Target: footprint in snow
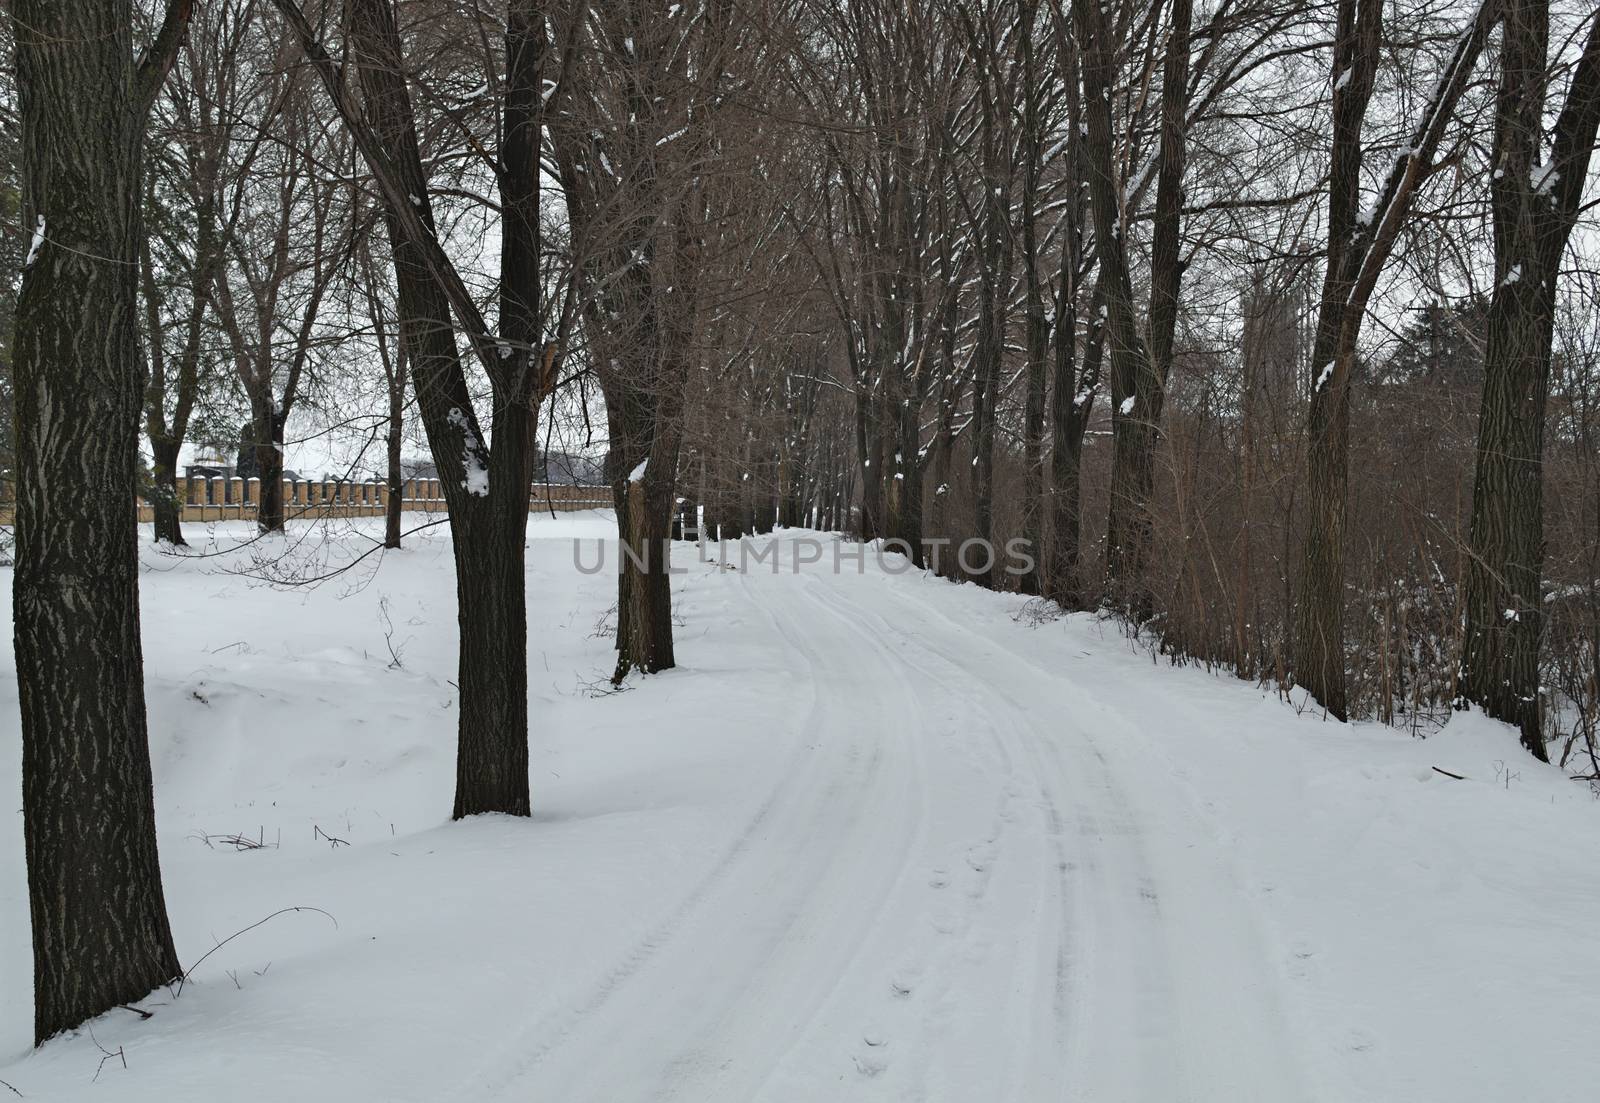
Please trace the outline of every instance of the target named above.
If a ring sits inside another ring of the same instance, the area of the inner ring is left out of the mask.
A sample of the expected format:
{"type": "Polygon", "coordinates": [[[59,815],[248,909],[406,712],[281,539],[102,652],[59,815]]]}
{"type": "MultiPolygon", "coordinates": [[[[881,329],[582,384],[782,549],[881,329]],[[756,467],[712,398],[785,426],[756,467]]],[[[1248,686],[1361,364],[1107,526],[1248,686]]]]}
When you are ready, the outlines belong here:
{"type": "Polygon", "coordinates": [[[1288,975],[1297,980],[1304,980],[1309,979],[1312,973],[1312,961],[1316,953],[1315,948],[1307,941],[1303,939],[1295,939],[1289,944],[1290,956],[1288,967],[1288,975]]]}
{"type": "Polygon", "coordinates": [[[1347,1030],[1345,1038],[1345,1048],[1351,1052],[1365,1052],[1374,1049],[1377,1043],[1376,1037],[1364,1028],[1357,1027],[1347,1030]]]}
{"type": "Polygon", "coordinates": [[[853,1060],[858,1073],[863,1077],[869,1079],[875,1078],[887,1070],[888,1066],[887,1061],[872,1051],[865,1054],[853,1055],[853,1060]]]}
{"type": "Polygon", "coordinates": [[[885,1050],[887,1046],[887,1036],[882,1030],[874,1026],[863,1031],[861,1041],[866,1048],[853,1054],[852,1058],[858,1071],[863,1077],[870,1078],[876,1077],[888,1069],[888,1060],[885,1050]]]}

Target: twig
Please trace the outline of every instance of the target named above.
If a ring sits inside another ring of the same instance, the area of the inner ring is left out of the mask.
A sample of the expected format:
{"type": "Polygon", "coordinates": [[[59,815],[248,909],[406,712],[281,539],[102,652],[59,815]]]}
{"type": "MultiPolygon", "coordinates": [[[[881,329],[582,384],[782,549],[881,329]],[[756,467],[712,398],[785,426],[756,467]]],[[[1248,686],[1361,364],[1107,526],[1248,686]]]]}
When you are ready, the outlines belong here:
{"type": "Polygon", "coordinates": [[[350,845],[347,840],[332,836],[320,829],[320,826],[314,825],[314,838],[321,838],[329,841],[332,848],[336,848],[339,845],[350,845]]]}
{"type": "Polygon", "coordinates": [[[98,1065],[91,1082],[96,1082],[103,1069],[104,1064],[113,1058],[120,1059],[122,1066],[126,1071],[127,1065],[124,1048],[120,1044],[116,1051],[110,1051],[97,1041],[91,1026],[88,1030],[91,1039],[103,1055],[98,1065]]]}
{"type": "Polygon", "coordinates": [[[337,930],[338,926],[336,918],[323,909],[311,906],[291,906],[276,911],[220,941],[210,950],[203,955],[180,976],[176,995],[181,996],[184,986],[197,968],[214,953],[235,939],[263,925],[278,916],[293,912],[313,912],[329,918],[337,930]]]}
{"type": "Polygon", "coordinates": [[[1456,780],[1466,780],[1465,776],[1448,771],[1433,765],[1432,769],[1438,773],[1456,780]]]}

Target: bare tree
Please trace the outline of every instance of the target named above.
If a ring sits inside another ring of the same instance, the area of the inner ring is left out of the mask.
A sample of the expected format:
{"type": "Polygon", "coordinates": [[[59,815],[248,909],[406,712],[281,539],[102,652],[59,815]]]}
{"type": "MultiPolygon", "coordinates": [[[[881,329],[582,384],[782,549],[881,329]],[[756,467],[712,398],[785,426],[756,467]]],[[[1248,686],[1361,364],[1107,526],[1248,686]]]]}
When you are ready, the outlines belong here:
{"type": "Polygon", "coordinates": [[[1344,642],[1344,551],[1349,459],[1350,394],[1362,321],[1373,290],[1423,182],[1439,167],[1433,160],[1495,18],[1498,0],[1483,0],[1460,33],[1404,150],[1395,159],[1371,208],[1361,209],[1362,128],[1372,94],[1382,41],[1380,0],[1340,0],[1333,66],[1333,145],[1329,183],[1328,254],[1311,365],[1314,376],[1307,419],[1307,525],[1303,548],[1296,624],[1294,678],[1336,718],[1347,718],[1344,642]]]}
{"type": "Polygon", "coordinates": [[[129,0],[20,0],[13,7],[21,110],[25,218],[33,233],[16,311],[16,423],[19,469],[13,611],[23,744],[23,811],[34,956],[35,1039],[44,1040],[120,1004],[138,1000],[180,972],[161,889],[143,683],[134,502],[142,387],[137,325],[143,134],[146,118],[176,54],[191,12],[188,0],[174,2],[140,62],[134,57],[133,14],[129,0]]]}
{"type": "Polygon", "coordinates": [[[249,4],[229,2],[205,6],[193,22],[153,114],[146,205],[153,213],[171,205],[169,217],[147,217],[148,230],[141,244],[140,262],[148,370],[144,400],[146,433],[151,445],[153,485],[150,494],[155,539],[174,545],[184,545],[176,483],[178,461],[197,402],[209,385],[207,338],[213,285],[227,259],[227,244],[242,209],[236,206],[224,224],[220,207],[225,172],[247,167],[265,138],[259,131],[248,144],[250,151],[236,167],[232,148],[240,126],[238,94],[251,75],[240,61],[248,40],[249,4]]]}
{"type": "Polygon", "coordinates": [[[1545,552],[1544,441],[1559,270],[1579,212],[1600,119],[1600,16],[1592,16],[1583,50],[1572,73],[1547,150],[1543,139],[1546,102],[1552,79],[1548,0],[1502,0],[1501,76],[1497,99],[1491,191],[1494,227],[1494,288],[1489,309],[1466,594],[1466,637],[1461,669],[1463,697],[1519,728],[1523,745],[1540,761],[1548,758],[1541,718],[1539,651],[1544,602],[1540,589],[1545,552]]]}
{"type": "Polygon", "coordinates": [[[287,424],[303,394],[318,347],[318,327],[335,282],[348,266],[358,236],[353,186],[329,167],[349,161],[348,142],[319,116],[304,71],[287,64],[293,49],[274,42],[262,65],[249,99],[258,116],[258,134],[275,124],[274,140],[266,150],[251,142],[229,175],[225,244],[229,263],[215,273],[211,295],[237,379],[249,403],[251,428],[244,447],[252,451],[260,489],[255,518],[260,532],[282,532],[288,515],[282,489],[287,424]]]}
{"type": "Polygon", "coordinates": [[[498,153],[490,164],[499,188],[502,223],[499,335],[492,332],[438,237],[407,84],[404,50],[390,0],[347,0],[348,51],[360,82],[361,99],[293,0],[274,0],[349,131],[382,197],[394,259],[401,329],[425,431],[448,506],[456,567],[460,630],[458,758],[454,817],[490,812],[529,815],[526,602],[523,550],[540,404],[553,385],[555,349],[542,339],[551,329],[542,296],[538,206],[548,32],[542,9],[528,0],[509,6],[504,34],[498,153]],[[481,429],[456,341],[458,329],[473,351],[492,389],[492,449],[481,429]]]}

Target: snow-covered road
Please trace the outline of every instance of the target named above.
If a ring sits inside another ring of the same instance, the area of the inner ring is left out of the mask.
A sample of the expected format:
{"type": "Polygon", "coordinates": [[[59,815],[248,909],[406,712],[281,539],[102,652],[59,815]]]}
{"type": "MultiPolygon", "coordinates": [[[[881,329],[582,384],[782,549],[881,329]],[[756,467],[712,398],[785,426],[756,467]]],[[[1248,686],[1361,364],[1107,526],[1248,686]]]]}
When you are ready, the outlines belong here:
{"type": "MultiPolygon", "coordinates": [[[[583,691],[606,668],[608,577],[574,570],[568,538],[605,533],[599,519],[535,523],[530,544],[535,820],[446,824],[453,714],[448,549],[438,540],[389,559],[365,587],[286,593],[152,556],[144,590],[163,857],[181,955],[190,962],[225,936],[283,905],[316,905],[338,918],[283,917],[219,950],[180,999],[152,998],[150,1021],[115,1015],[0,1069],[29,1098],[76,1099],[114,1082],[119,1099],[808,1102],[816,1100],[1210,1101],[1587,1099],[1596,1058],[1567,1048],[1546,1024],[1592,1020],[1600,973],[1593,928],[1600,881],[1577,852],[1600,836],[1600,810],[1570,781],[1521,761],[1505,733],[1472,718],[1423,743],[1383,729],[1321,724],[1247,685],[1157,665],[1092,617],[1021,624],[1022,599],[829,557],[794,571],[794,548],[741,572],[682,556],[679,669],[608,697],[583,691]],[[239,852],[213,836],[257,828],[268,846],[239,852]],[[392,667],[375,612],[401,628],[401,665],[392,667]],[[91,1086],[102,1044],[128,1057],[91,1086]]],[[[27,1039],[26,922],[17,823],[0,840],[4,1046],[20,1057],[27,1039]]],[[[14,784],[16,722],[10,705],[4,781],[14,784]]]]}
{"type": "Polygon", "coordinates": [[[800,574],[736,573],[740,596],[784,643],[784,663],[807,692],[786,766],[724,855],[570,1021],[531,1023],[517,1059],[462,1092],[461,1099],[497,1098],[514,1081],[541,1097],[577,1100],[661,1099],[719,1101],[815,1099],[833,1077],[852,1083],[851,1095],[967,1100],[1304,1098],[1274,979],[1224,851],[1194,845],[1197,827],[1182,820],[1182,797],[1141,776],[1121,779],[1100,744],[1127,738],[1126,723],[1016,650],[983,641],[937,609],[938,590],[911,592],[876,579],[816,570],[800,574]]]}

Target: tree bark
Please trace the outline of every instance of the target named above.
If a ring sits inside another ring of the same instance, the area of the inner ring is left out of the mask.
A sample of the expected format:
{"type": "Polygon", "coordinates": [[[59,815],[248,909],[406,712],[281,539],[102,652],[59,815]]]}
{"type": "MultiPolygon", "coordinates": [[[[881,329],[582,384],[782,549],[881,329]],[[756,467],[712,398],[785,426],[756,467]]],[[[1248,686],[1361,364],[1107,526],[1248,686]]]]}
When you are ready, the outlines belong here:
{"type": "Polygon", "coordinates": [[[402,522],[404,506],[404,472],[402,462],[404,392],[405,383],[403,369],[396,383],[390,390],[390,415],[386,438],[387,482],[388,486],[385,516],[385,547],[392,550],[402,547],[402,522]]]}
{"type": "Polygon", "coordinates": [[[1294,678],[1337,719],[1347,719],[1344,643],[1343,543],[1347,484],[1350,369],[1355,350],[1345,353],[1343,338],[1355,281],[1350,254],[1356,249],[1362,157],[1361,130],[1372,91],[1380,43],[1382,0],[1340,0],[1333,66],[1333,142],[1329,186],[1329,251],[1311,362],[1313,375],[1307,425],[1307,521],[1295,614],[1294,678]]]}
{"type": "Polygon", "coordinates": [[[135,499],[142,390],[137,326],[142,138],[146,111],[170,64],[189,6],[174,7],[146,63],[135,67],[128,0],[19,0],[13,10],[23,150],[25,220],[34,234],[15,314],[15,419],[19,467],[13,616],[22,732],[23,813],[34,958],[35,1041],[39,1042],[121,1004],[136,1001],[180,973],[161,886],[142,674],[135,499]]]}
{"type": "Polygon", "coordinates": [[[152,489],[150,499],[153,516],[153,534],[156,541],[183,547],[186,543],[181,530],[182,503],[179,499],[176,486],[177,463],[182,440],[162,439],[152,441],[152,489]]]}
{"type": "Polygon", "coordinates": [[[257,508],[257,530],[262,533],[283,532],[287,518],[287,509],[283,494],[283,470],[285,418],[278,414],[270,391],[264,396],[252,396],[252,431],[259,484],[257,508]]]}
{"type": "MultiPolygon", "coordinates": [[[[437,241],[404,75],[398,30],[389,0],[347,0],[351,51],[360,71],[370,125],[411,209],[401,210],[386,197],[385,208],[398,290],[399,314],[419,408],[447,502],[456,570],[460,645],[457,780],[453,818],[492,812],[529,815],[526,599],[523,557],[537,402],[525,394],[496,393],[493,452],[484,444],[457,349],[450,298],[433,266],[437,241]],[[412,218],[420,220],[424,232],[413,233],[412,218]]],[[[508,27],[508,85],[525,78],[525,44],[514,39],[528,28],[518,4],[508,27]]],[[[525,342],[506,360],[522,359],[522,370],[515,376],[531,387],[532,348],[525,342]]],[[[519,248],[509,219],[505,251],[519,248]]],[[[524,122],[507,118],[508,140],[524,122]]]]}
{"type": "Polygon", "coordinates": [[[1149,619],[1156,609],[1148,571],[1152,528],[1149,510],[1167,377],[1170,370],[1181,273],[1179,241],[1187,106],[1190,5],[1186,0],[1174,2],[1163,77],[1161,139],[1156,217],[1152,245],[1152,278],[1149,343],[1139,331],[1123,236],[1120,180],[1117,174],[1110,102],[1114,59],[1118,50],[1104,10],[1088,0],[1075,0],[1074,13],[1085,42],[1083,66],[1088,125],[1087,161],[1101,278],[1107,306],[1112,372],[1113,461],[1107,529],[1106,599],[1138,623],[1149,619]]]}
{"type": "Polygon", "coordinates": [[[872,541],[884,533],[884,507],[883,496],[881,430],[879,422],[876,388],[866,381],[858,381],[855,392],[855,426],[857,453],[861,458],[862,486],[862,508],[857,533],[861,541],[872,541]]]}
{"type": "MultiPolygon", "coordinates": [[[[1087,605],[1081,572],[1081,488],[1083,447],[1100,373],[1104,347],[1103,298],[1097,285],[1091,300],[1089,321],[1081,370],[1075,371],[1076,316],[1070,300],[1058,296],[1054,388],[1052,397],[1051,508],[1052,536],[1046,570],[1046,595],[1067,611],[1081,609],[1087,605]]],[[[1063,278],[1064,292],[1070,284],[1063,278]]]]}
{"type": "Polygon", "coordinates": [[[1328,258],[1312,355],[1311,397],[1307,423],[1307,519],[1295,616],[1295,679],[1337,719],[1348,718],[1344,647],[1344,534],[1348,470],[1349,403],[1359,335],[1366,305],[1422,182],[1435,168],[1431,161],[1500,9],[1497,0],[1482,0],[1458,38],[1447,66],[1428,97],[1405,151],[1396,158],[1384,180],[1370,215],[1359,215],[1363,152],[1361,134],[1381,47],[1382,0],[1340,0],[1333,66],[1333,148],[1330,168],[1328,258]]]}
{"type": "Polygon", "coordinates": [[[1026,356],[1026,391],[1023,436],[1024,451],[1023,538],[1034,566],[1019,578],[1019,590],[1029,594],[1041,594],[1044,558],[1043,525],[1046,508],[1043,455],[1048,374],[1049,322],[1046,317],[1037,224],[1039,184],[1045,142],[1045,89],[1036,72],[1033,46],[1036,3],[1023,3],[1018,47],[1022,57],[1024,112],[1023,130],[1024,168],[1020,213],[1025,294],[1024,329],[1026,356]]]}
{"type": "Polygon", "coordinates": [[[1547,0],[1505,0],[1491,198],[1493,210],[1496,284],[1489,310],[1466,589],[1466,624],[1460,693],[1489,715],[1517,726],[1523,746],[1539,760],[1547,760],[1540,710],[1539,647],[1543,613],[1541,581],[1544,552],[1543,449],[1559,265],[1577,215],[1600,120],[1600,16],[1595,18],[1556,126],[1549,160],[1540,165],[1544,89],[1549,77],[1547,0]]]}

